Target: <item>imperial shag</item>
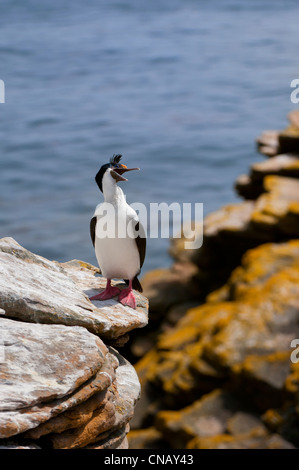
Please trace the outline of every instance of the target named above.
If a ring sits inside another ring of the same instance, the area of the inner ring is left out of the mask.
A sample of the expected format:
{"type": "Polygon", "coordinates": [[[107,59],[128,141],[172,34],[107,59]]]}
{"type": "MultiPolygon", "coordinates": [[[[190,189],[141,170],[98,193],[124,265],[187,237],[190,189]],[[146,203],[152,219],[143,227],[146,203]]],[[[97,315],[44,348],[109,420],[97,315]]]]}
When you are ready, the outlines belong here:
{"type": "Polygon", "coordinates": [[[122,176],[126,172],[140,169],[138,168],[128,168],[120,162],[122,155],[114,155],[109,162],[101,167],[95,178],[96,182],[104,197],[104,202],[97,206],[90,224],[90,232],[96,256],[101,272],[107,279],[106,289],[90,299],[103,301],[117,296],[121,303],[135,309],[136,301],[132,288],[142,292],[142,287],[137,277],[144,262],[146,247],[146,238],[137,214],[127,203],[123,192],[117,183],[128,180],[122,176]],[[121,290],[116,286],[111,285],[111,279],[124,279],[129,286],[121,290]]]}

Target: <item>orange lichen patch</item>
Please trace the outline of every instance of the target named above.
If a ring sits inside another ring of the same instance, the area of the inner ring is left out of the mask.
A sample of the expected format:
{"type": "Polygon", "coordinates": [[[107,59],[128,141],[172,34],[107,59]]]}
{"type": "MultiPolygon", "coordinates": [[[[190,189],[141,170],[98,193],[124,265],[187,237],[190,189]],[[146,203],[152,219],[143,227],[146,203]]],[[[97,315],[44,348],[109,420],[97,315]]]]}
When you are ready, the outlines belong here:
{"type": "Polygon", "coordinates": [[[284,422],[284,418],[280,411],[275,409],[268,409],[262,416],[263,421],[271,430],[276,431],[284,422]]]}
{"type": "Polygon", "coordinates": [[[100,273],[100,269],[99,268],[94,266],[91,264],[80,260],[74,259],[73,260],[63,263],[61,263],[61,266],[64,267],[72,267],[80,269],[81,268],[89,270],[93,272],[94,273],[100,273]]]}
{"type": "Polygon", "coordinates": [[[220,434],[210,437],[196,437],[188,442],[186,448],[189,449],[281,449],[296,448],[290,443],[277,434],[269,434],[261,432],[260,428],[255,428],[251,432],[234,436],[227,434],[220,434]]]}
{"type": "Polygon", "coordinates": [[[236,438],[233,436],[226,434],[220,434],[220,435],[209,437],[196,437],[189,441],[186,447],[188,449],[218,449],[225,448],[224,444],[229,443],[229,444],[234,442],[236,438]]]}
{"type": "Polygon", "coordinates": [[[204,345],[204,340],[200,340],[202,341],[196,341],[198,342],[189,345],[185,348],[185,352],[188,357],[189,357],[191,362],[194,361],[196,361],[201,357],[204,345]]]}
{"type": "Polygon", "coordinates": [[[293,215],[297,215],[298,217],[299,213],[299,202],[295,201],[294,201],[290,203],[288,207],[288,212],[293,215]]]}
{"type": "Polygon", "coordinates": [[[179,350],[184,348],[188,344],[195,342],[198,338],[199,334],[198,330],[195,326],[191,324],[186,326],[179,329],[175,329],[167,334],[161,336],[157,343],[157,348],[160,350],[179,350]]]}
{"type": "Polygon", "coordinates": [[[264,189],[270,193],[268,195],[269,197],[271,192],[271,199],[274,200],[274,198],[277,202],[282,201],[288,202],[288,204],[294,201],[298,201],[299,194],[298,193],[299,184],[298,180],[293,178],[270,175],[265,177],[264,182],[264,189]]]}
{"type": "Polygon", "coordinates": [[[186,356],[184,356],[179,363],[178,368],[174,370],[172,375],[170,379],[166,380],[163,385],[163,389],[164,389],[166,393],[173,394],[177,394],[181,392],[186,392],[194,389],[196,381],[195,380],[194,374],[191,373],[189,367],[189,358],[186,356]]]}
{"type": "Polygon", "coordinates": [[[291,308],[299,308],[298,300],[299,290],[299,268],[289,268],[281,269],[278,273],[274,274],[261,286],[256,286],[244,292],[242,300],[252,305],[253,308],[257,308],[259,310],[264,321],[270,321],[275,323],[275,319],[273,315],[280,315],[285,316],[286,322],[289,323],[290,319],[286,314],[291,308]]]}
{"type": "Polygon", "coordinates": [[[208,338],[204,338],[202,341],[189,346],[186,348],[185,352],[188,356],[190,358],[190,362],[189,366],[190,370],[194,373],[194,371],[201,376],[204,376],[214,378],[218,378],[223,376],[218,369],[212,366],[212,365],[202,358],[202,355],[206,341],[210,341],[208,338]]]}
{"type": "Polygon", "coordinates": [[[152,365],[148,370],[147,377],[149,381],[154,383],[158,382],[162,384],[162,388],[165,381],[171,379],[181,360],[182,356],[180,352],[170,352],[172,353],[167,353],[160,355],[160,361],[152,365]]]}
{"type": "Polygon", "coordinates": [[[288,199],[283,197],[282,195],[271,192],[272,193],[262,195],[259,199],[256,206],[258,211],[253,214],[252,220],[257,222],[258,214],[260,214],[260,222],[264,221],[268,224],[275,222],[277,223],[277,219],[284,216],[287,212],[289,205],[288,199]]]}
{"type": "Polygon", "coordinates": [[[280,351],[270,354],[261,356],[255,355],[251,355],[247,357],[246,362],[246,364],[249,371],[250,369],[250,363],[251,365],[255,363],[255,361],[261,361],[259,360],[265,361],[270,364],[275,363],[289,361],[290,357],[289,351],[280,351]]]}
{"type": "Polygon", "coordinates": [[[154,427],[150,427],[150,428],[134,430],[130,430],[127,436],[129,444],[129,449],[152,449],[161,448],[160,442],[162,437],[160,432],[155,429],[154,427]]]}
{"type": "Polygon", "coordinates": [[[159,362],[159,354],[154,349],[150,351],[136,364],[135,369],[141,382],[147,376],[149,368],[153,365],[159,362]]]}
{"type": "Polygon", "coordinates": [[[277,223],[277,218],[272,215],[266,214],[258,211],[254,211],[251,218],[251,222],[262,227],[264,231],[265,230],[267,229],[269,230],[273,230],[273,225],[274,227],[277,223]]]}
{"type": "Polygon", "coordinates": [[[288,220],[283,219],[288,215],[290,203],[291,204],[299,201],[299,184],[298,179],[287,177],[268,175],[263,179],[263,185],[266,192],[257,199],[251,218],[251,222],[256,225],[260,225],[263,230],[269,228],[274,224],[277,229],[285,231],[288,227],[288,220]]]}
{"type": "Polygon", "coordinates": [[[246,293],[249,287],[259,284],[263,289],[263,282],[282,268],[287,266],[298,267],[299,269],[299,240],[294,240],[284,244],[264,244],[259,247],[249,251],[243,256],[242,265],[234,270],[228,282],[229,286],[233,289],[233,298],[239,300],[241,295],[245,292],[246,293]]]}
{"type": "Polygon", "coordinates": [[[298,394],[299,392],[299,363],[291,363],[291,372],[289,376],[287,378],[285,382],[285,387],[287,391],[293,394],[298,394]]]}
{"type": "Polygon", "coordinates": [[[149,281],[154,280],[158,283],[161,277],[162,278],[167,272],[168,274],[168,270],[165,268],[159,268],[161,269],[156,269],[148,272],[144,275],[142,279],[145,284],[149,279],[149,281]]]}
{"type": "Polygon", "coordinates": [[[233,204],[227,205],[216,211],[212,213],[207,215],[204,220],[204,236],[213,236],[222,231],[231,232],[236,233],[245,228],[250,218],[254,205],[253,201],[246,201],[239,204],[233,204]]]}
{"type": "Polygon", "coordinates": [[[171,423],[174,430],[179,428],[180,424],[181,411],[170,411],[166,410],[168,411],[161,411],[157,414],[155,423],[157,428],[164,428],[170,423],[171,423]]]}
{"type": "Polygon", "coordinates": [[[299,168],[299,161],[298,159],[294,159],[287,167],[289,169],[294,170],[298,170],[299,168]]]}
{"type": "Polygon", "coordinates": [[[283,136],[288,136],[295,137],[299,138],[299,129],[293,125],[291,125],[287,127],[287,128],[280,132],[280,135],[283,136]]]}
{"type": "Polygon", "coordinates": [[[229,298],[229,286],[227,285],[223,285],[222,287],[210,293],[206,298],[207,303],[211,304],[212,303],[217,303],[225,301],[229,298]]]}
{"type": "Polygon", "coordinates": [[[234,305],[229,302],[223,302],[216,304],[206,304],[196,308],[189,310],[184,318],[177,324],[177,328],[181,328],[185,325],[191,324],[196,327],[202,336],[205,334],[213,334],[213,332],[219,330],[223,325],[228,323],[232,316],[234,312],[234,305]]]}

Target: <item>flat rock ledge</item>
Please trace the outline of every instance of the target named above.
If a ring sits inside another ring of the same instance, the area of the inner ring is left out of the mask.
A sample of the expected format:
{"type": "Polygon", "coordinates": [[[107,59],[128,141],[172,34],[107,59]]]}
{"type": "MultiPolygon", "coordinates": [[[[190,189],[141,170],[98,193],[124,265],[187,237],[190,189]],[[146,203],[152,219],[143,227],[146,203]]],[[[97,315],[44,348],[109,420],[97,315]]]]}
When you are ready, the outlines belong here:
{"type": "Polygon", "coordinates": [[[81,326],[105,340],[114,340],[125,335],[134,329],[144,327],[148,321],[148,308],[147,299],[137,293],[137,310],[123,305],[114,299],[102,302],[96,301],[92,302],[88,299],[105,287],[106,280],[101,277],[96,276],[97,271],[95,267],[83,262],[75,260],[68,263],[61,263],[50,261],[27,250],[19,245],[13,238],[2,238],[0,242],[0,308],[4,309],[6,317],[33,323],[61,324],[69,326],[81,326]]]}
{"type": "Polygon", "coordinates": [[[137,311],[127,308],[113,300],[99,307],[99,302],[90,302],[88,296],[97,291],[106,281],[96,275],[97,269],[78,260],[62,264],[48,260],[29,252],[11,238],[5,238],[0,240],[0,449],[71,449],[82,448],[105,449],[128,449],[127,435],[136,404],[140,396],[140,384],[134,368],[111,344],[125,337],[133,329],[147,324],[147,300],[139,294],[137,311]]]}

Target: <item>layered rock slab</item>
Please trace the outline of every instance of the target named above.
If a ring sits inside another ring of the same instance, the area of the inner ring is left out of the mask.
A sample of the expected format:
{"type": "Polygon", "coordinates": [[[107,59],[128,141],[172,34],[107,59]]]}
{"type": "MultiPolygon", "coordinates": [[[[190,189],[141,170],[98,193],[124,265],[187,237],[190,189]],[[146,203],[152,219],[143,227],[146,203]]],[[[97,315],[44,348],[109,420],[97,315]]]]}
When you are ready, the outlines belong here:
{"type": "Polygon", "coordinates": [[[133,415],[135,406],[140,394],[140,384],[136,372],[129,362],[124,359],[116,350],[110,348],[110,353],[117,362],[117,366],[115,370],[115,377],[110,386],[103,392],[97,393],[86,402],[54,418],[25,434],[24,437],[32,439],[42,437],[48,441],[54,449],[67,449],[80,448],[94,445],[94,448],[117,448],[121,445],[126,446],[126,435],[128,431],[128,423],[131,419],[133,415]]]}
{"type": "Polygon", "coordinates": [[[0,317],[0,324],[2,335],[1,342],[2,354],[0,392],[0,438],[6,438],[27,430],[48,419],[53,414],[60,412],[68,406],[72,406],[89,393],[94,393],[101,381],[97,374],[104,365],[108,350],[102,341],[82,327],[68,327],[61,325],[49,325],[24,323],[0,317]],[[90,390],[82,393],[81,388],[87,385],[90,390]],[[67,403],[61,404],[68,396],[67,403]]]}
{"type": "Polygon", "coordinates": [[[26,323],[0,317],[0,327],[2,331],[2,355],[0,389],[1,404],[0,417],[0,445],[8,449],[13,441],[13,446],[33,446],[63,449],[81,448],[94,445],[94,448],[127,448],[127,440],[128,424],[133,415],[135,406],[140,394],[140,384],[134,368],[114,349],[106,346],[98,337],[81,327],[69,327],[62,325],[53,325],[26,323]]]}
{"type": "Polygon", "coordinates": [[[1,342],[4,349],[4,361],[1,366],[0,403],[0,412],[28,407],[52,399],[64,396],[72,392],[101,368],[108,350],[101,340],[81,327],[70,328],[58,325],[47,325],[29,324],[18,322],[0,317],[1,336],[1,342]]]}

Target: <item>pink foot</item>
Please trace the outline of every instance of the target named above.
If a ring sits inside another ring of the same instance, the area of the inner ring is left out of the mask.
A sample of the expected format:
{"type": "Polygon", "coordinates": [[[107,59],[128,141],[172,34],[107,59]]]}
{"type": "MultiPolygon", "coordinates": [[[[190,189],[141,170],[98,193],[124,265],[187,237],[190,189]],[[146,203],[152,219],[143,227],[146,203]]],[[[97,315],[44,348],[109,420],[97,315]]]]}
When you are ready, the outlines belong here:
{"type": "Polygon", "coordinates": [[[136,309],[136,300],[134,295],[131,289],[129,288],[127,289],[123,289],[120,294],[118,298],[118,299],[122,304],[130,307],[134,309],[136,309]]]}
{"type": "Polygon", "coordinates": [[[117,287],[113,286],[108,282],[106,287],[104,291],[101,292],[101,293],[90,298],[90,300],[98,300],[102,301],[110,299],[120,294],[120,289],[117,287]]]}

